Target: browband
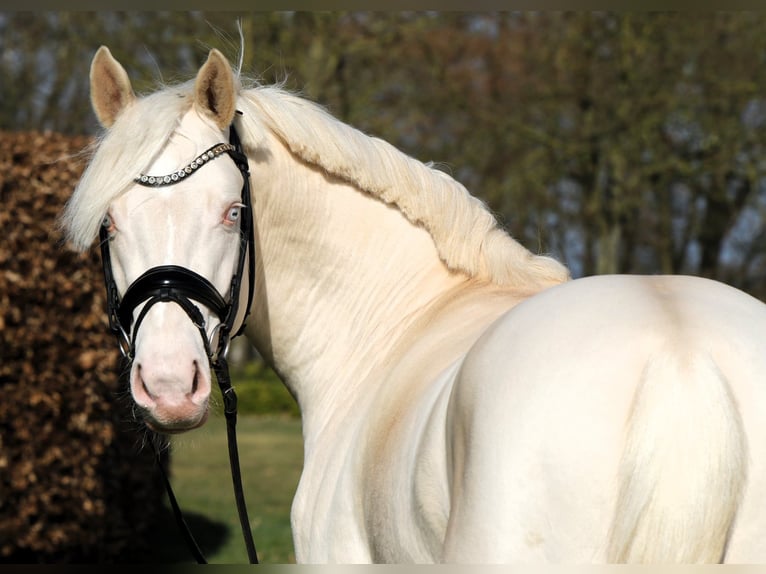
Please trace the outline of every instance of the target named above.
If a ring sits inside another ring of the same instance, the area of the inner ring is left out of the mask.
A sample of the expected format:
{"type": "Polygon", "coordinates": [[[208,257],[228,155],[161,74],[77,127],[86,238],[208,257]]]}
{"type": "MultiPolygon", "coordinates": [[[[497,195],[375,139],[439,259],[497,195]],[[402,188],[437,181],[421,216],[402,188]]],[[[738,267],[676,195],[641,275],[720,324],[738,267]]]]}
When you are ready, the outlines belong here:
{"type": "Polygon", "coordinates": [[[171,174],[162,176],[154,176],[142,174],[135,178],[134,182],[147,187],[158,187],[172,185],[181,181],[186,177],[208,162],[224,154],[235,151],[235,146],[229,143],[220,143],[210,148],[201,154],[184,167],[171,174]]]}

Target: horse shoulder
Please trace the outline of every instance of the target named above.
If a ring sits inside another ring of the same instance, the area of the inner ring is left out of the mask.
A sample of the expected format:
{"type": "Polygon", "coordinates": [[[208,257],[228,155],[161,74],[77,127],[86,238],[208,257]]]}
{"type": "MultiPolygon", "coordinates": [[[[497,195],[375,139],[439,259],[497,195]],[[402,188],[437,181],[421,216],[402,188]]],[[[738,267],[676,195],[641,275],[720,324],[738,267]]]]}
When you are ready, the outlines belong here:
{"type": "Polygon", "coordinates": [[[408,330],[376,387],[377,396],[371,408],[366,410],[364,440],[358,441],[360,459],[360,487],[365,494],[366,524],[375,561],[396,562],[429,562],[439,558],[449,511],[449,496],[446,442],[446,412],[455,379],[466,352],[489,324],[518,302],[518,298],[498,289],[480,285],[468,285],[455,290],[439,306],[408,330]]]}

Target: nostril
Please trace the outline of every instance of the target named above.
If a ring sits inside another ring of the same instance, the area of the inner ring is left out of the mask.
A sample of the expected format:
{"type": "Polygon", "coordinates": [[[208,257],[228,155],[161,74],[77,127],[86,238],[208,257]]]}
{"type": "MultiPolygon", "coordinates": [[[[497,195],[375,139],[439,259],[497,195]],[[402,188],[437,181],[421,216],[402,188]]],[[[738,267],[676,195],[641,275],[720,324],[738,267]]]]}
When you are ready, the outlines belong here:
{"type": "Polygon", "coordinates": [[[142,389],[147,396],[151,399],[155,398],[153,397],[151,392],[147,386],[144,379],[141,374],[141,367],[142,366],[138,365],[137,370],[137,375],[142,387],[142,389]]]}
{"type": "Polygon", "coordinates": [[[210,381],[206,376],[204,370],[200,368],[199,362],[195,361],[193,363],[194,372],[190,391],[186,396],[195,404],[199,406],[206,404],[209,396],[210,388],[210,381]]]}
{"type": "Polygon", "coordinates": [[[132,387],[133,391],[134,399],[140,406],[148,407],[155,403],[155,398],[153,394],[149,389],[142,374],[142,369],[140,364],[136,364],[132,387]]]}
{"type": "Polygon", "coordinates": [[[198,364],[196,360],[193,362],[194,370],[194,374],[191,392],[191,396],[194,396],[197,392],[199,386],[199,382],[200,374],[198,364]]]}

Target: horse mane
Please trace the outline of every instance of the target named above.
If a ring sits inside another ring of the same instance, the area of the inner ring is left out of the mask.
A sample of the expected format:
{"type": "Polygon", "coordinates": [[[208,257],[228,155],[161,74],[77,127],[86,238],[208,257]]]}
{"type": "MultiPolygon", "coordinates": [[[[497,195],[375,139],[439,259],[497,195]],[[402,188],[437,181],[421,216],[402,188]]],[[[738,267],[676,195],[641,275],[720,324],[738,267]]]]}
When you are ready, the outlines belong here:
{"type": "MultiPolygon", "coordinates": [[[[238,108],[242,111],[240,136],[246,149],[253,150],[263,146],[265,129],[269,129],[295,156],[395,207],[412,223],[421,226],[430,233],[441,259],[450,270],[530,293],[567,280],[569,276],[567,269],[555,259],[533,254],[499,227],[497,221],[484,204],[450,176],[408,156],[384,141],[367,135],[339,121],[318,105],[278,87],[257,86],[239,90],[238,108]]],[[[60,222],[73,246],[83,252],[90,246],[111,203],[131,186],[134,177],[151,163],[166,145],[183,115],[193,105],[193,85],[192,81],[162,89],[140,99],[122,112],[110,129],[95,142],[92,158],[63,213],[60,222]]]]}
{"type": "MultiPolygon", "coordinates": [[[[496,219],[481,200],[471,195],[463,185],[444,173],[408,156],[384,140],[369,136],[335,118],[320,106],[275,86],[258,86],[241,92],[239,106],[244,112],[243,123],[255,118],[267,126],[294,155],[382,201],[398,208],[409,221],[426,229],[432,237],[440,257],[450,270],[530,293],[568,280],[570,274],[564,265],[552,258],[533,254],[500,228],[496,219]]],[[[243,144],[248,145],[246,138],[257,130],[244,129],[243,144]]]]}

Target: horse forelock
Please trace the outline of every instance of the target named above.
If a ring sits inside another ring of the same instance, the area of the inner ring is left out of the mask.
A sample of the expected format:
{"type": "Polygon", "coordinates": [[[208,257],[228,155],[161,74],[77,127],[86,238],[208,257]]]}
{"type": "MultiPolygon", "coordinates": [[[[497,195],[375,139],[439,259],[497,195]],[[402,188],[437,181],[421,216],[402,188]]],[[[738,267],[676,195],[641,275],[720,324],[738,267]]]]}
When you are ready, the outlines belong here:
{"type": "Polygon", "coordinates": [[[430,233],[441,259],[450,270],[530,293],[567,280],[569,276],[568,270],[559,262],[549,257],[534,255],[502,230],[484,203],[469,193],[464,186],[446,174],[406,155],[385,141],[369,136],[331,116],[324,108],[275,86],[260,86],[243,91],[240,102],[246,116],[258,117],[295,156],[356,187],[368,194],[398,208],[411,223],[421,226],[430,233]]]}
{"type": "Polygon", "coordinates": [[[97,236],[99,227],[112,202],[126,191],[132,184],[135,177],[153,161],[165,146],[177,127],[182,116],[192,105],[192,91],[193,83],[189,83],[160,90],[138,100],[119,115],[113,126],[100,136],[95,143],[92,157],[62,215],[62,225],[67,237],[77,250],[86,250],[97,236]]]}

